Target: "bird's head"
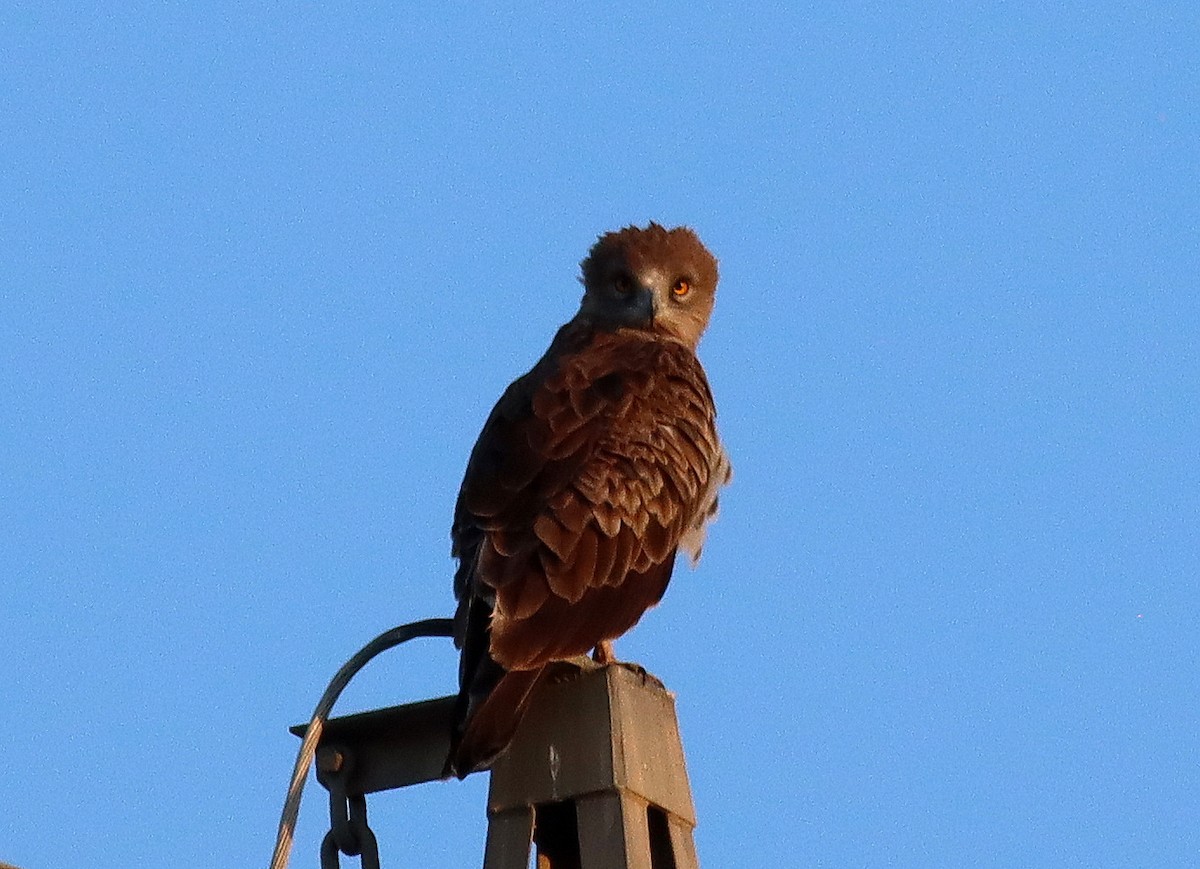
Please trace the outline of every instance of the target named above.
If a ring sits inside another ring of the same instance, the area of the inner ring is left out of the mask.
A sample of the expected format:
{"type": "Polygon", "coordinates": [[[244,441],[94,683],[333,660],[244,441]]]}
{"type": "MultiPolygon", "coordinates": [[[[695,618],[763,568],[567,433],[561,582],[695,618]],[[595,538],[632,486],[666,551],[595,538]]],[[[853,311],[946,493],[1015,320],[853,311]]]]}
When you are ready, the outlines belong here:
{"type": "Polygon", "coordinates": [[[602,328],[631,328],[655,332],[678,340],[695,350],[706,327],[713,307],[718,276],[717,261],[690,228],[678,227],[670,230],[651,222],[646,228],[629,227],[602,235],[581,264],[585,292],[579,314],[602,328]]]}

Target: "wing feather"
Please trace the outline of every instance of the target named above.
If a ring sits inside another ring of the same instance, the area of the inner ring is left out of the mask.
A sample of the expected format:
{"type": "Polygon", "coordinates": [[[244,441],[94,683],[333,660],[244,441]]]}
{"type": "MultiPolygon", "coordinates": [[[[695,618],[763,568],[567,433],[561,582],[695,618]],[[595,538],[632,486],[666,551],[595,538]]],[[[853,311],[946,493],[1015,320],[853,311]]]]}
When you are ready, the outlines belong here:
{"type": "Polygon", "coordinates": [[[663,596],[680,546],[695,558],[727,467],[716,431],[712,397],[702,369],[689,347],[639,331],[596,332],[570,323],[561,330],[544,358],[506,391],[489,418],[472,453],[456,509],[452,551],[461,560],[455,588],[460,603],[458,643],[464,647],[461,678],[473,705],[484,701],[504,671],[535,671],[552,661],[588,653],[598,643],[623,635],[663,596]],[[491,618],[480,619],[473,601],[483,601],[491,618]]]}
{"type": "Polygon", "coordinates": [[[592,573],[596,579],[605,578],[609,581],[618,576],[624,576],[613,570],[617,553],[617,546],[614,536],[606,533],[595,536],[596,544],[596,558],[592,573]]]}

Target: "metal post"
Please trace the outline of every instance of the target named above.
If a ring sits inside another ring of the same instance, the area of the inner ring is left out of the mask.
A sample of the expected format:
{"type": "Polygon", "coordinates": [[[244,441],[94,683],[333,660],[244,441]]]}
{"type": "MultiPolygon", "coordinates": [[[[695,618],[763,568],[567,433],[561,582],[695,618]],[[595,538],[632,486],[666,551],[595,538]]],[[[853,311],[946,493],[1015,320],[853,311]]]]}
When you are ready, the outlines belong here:
{"type": "Polygon", "coordinates": [[[512,745],[493,766],[489,799],[489,828],[483,869],[528,869],[531,848],[536,849],[538,869],[699,869],[692,832],[696,822],[672,697],[653,676],[616,663],[590,672],[574,672],[538,691],[512,745]]]}
{"type": "MultiPolygon", "coordinates": [[[[699,869],[692,832],[696,822],[672,695],[655,678],[630,665],[597,666],[581,669],[577,663],[557,664],[552,678],[537,692],[511,746],[493,766],[488,805],[489,823],[483,869],[528,869],[531,849],[536,851],[538,869],[699,869]]],[[[448,749],[456,698],[445,697],[333,719],[327,723],[317,750],[318,779],[336,798],[335,832],[349,798],[439,779],[448,749]]],[[[291,729],[303,737],[306,724],[291,729]]]]}

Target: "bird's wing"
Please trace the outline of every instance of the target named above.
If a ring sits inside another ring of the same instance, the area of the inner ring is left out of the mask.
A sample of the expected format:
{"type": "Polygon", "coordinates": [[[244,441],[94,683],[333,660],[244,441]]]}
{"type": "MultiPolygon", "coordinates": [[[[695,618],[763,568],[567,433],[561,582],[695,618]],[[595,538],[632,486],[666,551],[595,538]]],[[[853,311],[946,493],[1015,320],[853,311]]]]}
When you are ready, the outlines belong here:
{"type": "Polygon", "coordinates": [[[702,368],[687,346],[636,332],[594,333],[567,325],[535,368],[509,387],[491,414],[473,450],[458,501],[453,532],[454,554],[458,557],[456,639],[461,648],[459,721],[448,769],[462,776],[487,763],[508,743],[546,663],[586,653],[602,641],[620,636],[662,597],[671,575],[677,548],[683,544],[697,557],[704,524],[715,512],[717,488],[728,479],[728,463],[717,435],[712,397],[702,368]]]}
{"type": "Polygon", "coordinates": [[[490,654],[505,670],[532,669],[553,660],[586,653],[598,643],[624,633],[663,596],[678,546],[701,526],[715,505],[715,487],[724,482],[727,466],[716,432],[714,404],[702,369],[688,347],[638,332],[595,333],[579,350],[570,348],[511,387],[494,411],[477,444],[460,495],[456,537],[460,554],[471,558],[458,582],[460,595],[475,594],[492,604],[490,654]]]}

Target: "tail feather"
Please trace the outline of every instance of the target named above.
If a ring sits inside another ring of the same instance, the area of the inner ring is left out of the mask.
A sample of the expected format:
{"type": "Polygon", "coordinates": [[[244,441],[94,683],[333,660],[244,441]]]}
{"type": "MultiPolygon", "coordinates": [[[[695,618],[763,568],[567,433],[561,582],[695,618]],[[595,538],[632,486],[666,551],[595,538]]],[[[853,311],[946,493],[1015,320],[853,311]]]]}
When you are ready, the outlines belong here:
{"type": "Polygon", "coordinates": [[[516,670],[505,673],[488,696],[471,713],[462,732],[454,737],[447,764],[447,773],[456,775],[460,780],[475,771],[489,766],[509,745],[525,713],[532,693],[543,678],[546,667],[530,670],[516,670]]]}

